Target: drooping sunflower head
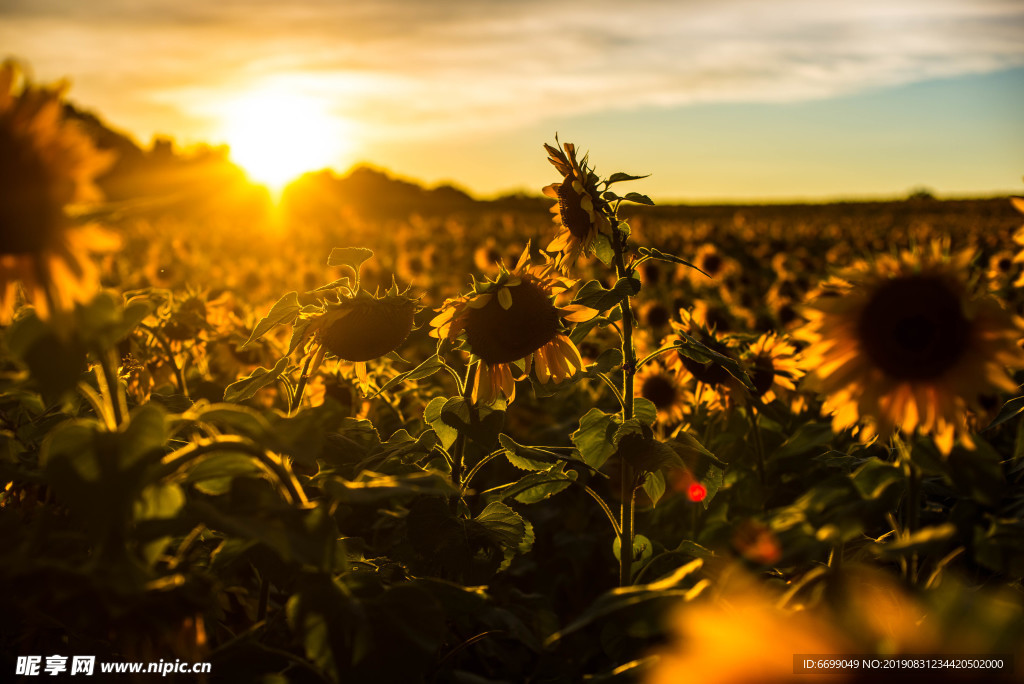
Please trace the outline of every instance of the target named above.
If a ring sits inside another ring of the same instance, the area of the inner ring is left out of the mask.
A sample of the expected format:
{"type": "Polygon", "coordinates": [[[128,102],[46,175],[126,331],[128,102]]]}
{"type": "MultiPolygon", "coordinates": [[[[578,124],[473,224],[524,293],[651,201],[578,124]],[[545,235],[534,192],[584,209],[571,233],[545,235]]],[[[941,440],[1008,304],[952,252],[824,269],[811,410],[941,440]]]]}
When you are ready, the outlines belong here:
{"type": "Polygon", "coordinates": [[[565,323],[588,319],[595,312],[580,306],[557,307],[552,298],[572,285],[571,281],[550,274],[550,267],[530,267],[527,250],[512,273],[503,268],[495,279],[475,283],[470,294],[447,300],[432,321],[431,336],[459,343],[480,361],[474,396],[478,401],[491,402],[502,392],[510,401],[514,398],[514,376],[526,376],[533,369],[541,384],[552,380],[558,384],[584,366],[577,347],[567,338],[565,323]]]}
{"type": "MultiPolygon", "coordinates": [[[[707,326],[690,311],[680,310],[681,323],[672,322],[672,327],[675,332],[666,339],[666,343],[675,343],[685,336],[691,337],[711,351],[733,360],[738,356],[726,335],[722,334],[713,326],[707,326]]],[[[700,383],[712,386],[727,386],[735,380],[725,366],[713,359],[708,361],[699,361],[680,351],[673,351],[666,363],[667,367],[682,376],[691,376],[700,383]]]]}
{"type": "Polygon", "coordinates": [[[413,329],[418,300],[407,295],[409,291],[401,292],[394,286],[382,296],[374,295],[362,290],[353,296],[341,298],[338,304],[330,304],[322,318],[318,333],[321,341],[327,351],[344,361],[361,363],[378,358],[398,349],[413,329]]]}
{"type": "Polygon", "coordinates": [[[549,161],[563,177],[561,181],[545,187],[543,191],[545,195],[557,200],[557,204],[551,208],[558,226],[555,237],[547,247],[547,251],[559,253],[558,268],[565,273],[581,256],[588,256],[594,252],[594,241],[599,233],[609,233],[612,228],[607,213],[607,203],[601,199],[597,186],[599,178],[588,166],[586,155],[581,162],[577,159],[575,146],[571,143],[565,143],[562,150],[547,144],[543,145],[549,154],[549,161]]]}
{"type": "Polygon", "coordinates": [[[863,436],[886,435],[895,429],[932,435],[941,451],[948,454],[957,436],[965,446],[973,446],[964,421],[967,410],[979,410],[979,396],[1015,388],[1006,368],[1024,368],[1024,354],[1017,345],[1022,333],[1020,321],[1009,315],[990,297],[971,298],[966,280],[973,255],[969,250],[948,257],[935,248],[924,254],[905,253],[855,265],[805,308],[809,320],[799,334],[810,343],[805,353],[809,385],[826,397],[825,408],[834,414],[833,425],[838,430],[864,420],[863,436]]]}
{"type": "Polygon", "coordinates": [[[676,375],[680,383],[696,382],[690,403],[703,405],[715,410],[727,408],[746,392],[742,382],[727,368],[739,360],[739,352],[734,337],[723,334],[698,322],[690,311],[680,309],[681,322],[671,322],[674,333],[666,338],[665,345],[674,344],[678,347],[666,355],[664,365],[676,375]],[[687,354],[681,346],[687,338],[695,341],[714,354],[711,358],[699,360],[687,354]]]}
{"type": "Polygon", "coordinates": [[[38,87],[23,80],[14,62],[6,61],[0,68],[0,186],[3,190],[0,194],[0,321],[10,319],[18,282],[22,283],[39,312],[47,312],[51,305],[65,308],[91,294],[96,282],[95,269],[83,253],[113,246],[113,237],[83,230],[73,222],[69,209],[74,205],[101,199],[93,180],[114,161],[109,153],[98,151],[89,137],[77,123],[65,117],[63,96],[66,86],[38,87]]]}

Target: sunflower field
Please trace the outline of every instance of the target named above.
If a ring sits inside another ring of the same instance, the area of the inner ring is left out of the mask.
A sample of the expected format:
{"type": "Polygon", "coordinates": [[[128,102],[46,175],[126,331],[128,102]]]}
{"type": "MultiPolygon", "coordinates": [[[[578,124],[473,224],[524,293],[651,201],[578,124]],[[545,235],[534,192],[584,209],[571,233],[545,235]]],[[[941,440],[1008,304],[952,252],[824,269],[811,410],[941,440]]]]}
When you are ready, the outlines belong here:
{"type": "MultiPolygon", "coordinates": [[[[327,172],[305,175],[275,201],[216,150],[180,155],[168,143],[141,151],[67,103],[62,89],[25,82],[10,63],[0,70],[0,327],[0,679],[34,681],[25,658],[95,656],[97,662],[207,663],[205,672],[170,669],[169,681],[308,682],[739,682],[807,680],[875,681],[926,668],[932,681],[1013,678],[1024,666],[1024,406],[1024,237],[1021,199],[939,201],[922,194],[905,201],[791,206],[653,206],[636,171],[606,173],[581,147],[555,140],[536,149],[552,163],[546,197],[513,196],[481,203],[448,186],[430,191],[365,168],[341,179],[327,172]],[[902,669],[871,671],[869,663],[903,662],[902,669]],[[828,660],[860,663],[829,671],[828,660]]],[[[154,673],[125,673],[123,681],[153,681],[154,673]]]]}

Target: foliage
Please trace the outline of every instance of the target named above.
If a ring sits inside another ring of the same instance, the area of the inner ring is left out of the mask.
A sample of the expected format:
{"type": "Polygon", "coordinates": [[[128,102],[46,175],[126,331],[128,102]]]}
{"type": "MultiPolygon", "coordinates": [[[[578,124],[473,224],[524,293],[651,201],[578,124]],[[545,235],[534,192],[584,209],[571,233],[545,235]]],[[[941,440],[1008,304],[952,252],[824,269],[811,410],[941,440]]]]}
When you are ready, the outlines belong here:
{"type": "MultiPolygon", "coordinates": [[[[940,223],[911,222],[902,206],[883,206],[866,224],[849,218],[862,208],[823,207],[810,223],[806,209],[699,209],[669,213],[638,193],[615,194],[608,186],[643,178],[619,172],[602,181],[583,158],[577,169],[594,190],[594,244],[573,263],[528,245],[550,230],[545,211],[450,217],[447,231],[423,217],[348,219],[346,225],[291,231],[256,246],[213,215],[204,226],[173,207],[108,215],[127,247],[105,266],[107,288],[61,317],[43,319],[26,303],[2,333],[0,388],[0,524],[6,543],[0,551],[4,654],[93,652],[110,659],[211,661],[215,671],[247,681],[614,681],[652,671],[663,655],[672,613],[696,615],[731,590],[729,576],[745,572],[772,601],[849,627],[850,652],[912,651],[917,643],[907,635],[878,640],[850,603],[850,585],[864,566],[894,585],[927,623],[935,651],[957,650],[952,636],[965,619],[985,628],[974,649],[1006,653],[1020,648],[1024,619],[1018,591],[1024,574],[1021,398],[993,397],[991,416],[973,416],[973,450],[959,444],[945,457],[927,435],[910,432],[865,442],[854,429],[834,432],[817,396],[803,389],[760,395],[752,342],[765,331],[788,337],[799,322],[796,307],[826,274],[899,235],[920,242],[942,237],[990,256],[1003,247],[1009,228],[997,235],[969,205],[951,204],[940,223]],[[559,306],[591,309],[591,319],[563,317],[559,330],[579,350],[583,366],[557,386],[513,363],[519,394],[474,403],[472,388],[482,360],[451,340],[427,338],[429,315],[419,315],[409,339],[366,363],[339,359],[326,348],[321,333],[352,306],[394,299],[401,310],[438,309],[463,288],[476,260],[485,272],[473,292],[500,293],[513,275],[477,253],[489,245],[510,263],[559,268],[579,282],[554,295],[559,306]],[[672,371],[678,414],[648,391],[642,371],[662,366],[672,371]],[[678,334],[646,318],[651,302],[665,305],[678,334]],[[335,248],[341,234],[366,248],[335,248]],[[394,283],[414,281],[415,300],[394,283]]],[[[1014,311],[1024,304],[1017,289],[991,275],[988,285],[1014,311]]],[[[287,208],[297,215],[301,182],[287,208]]]]}

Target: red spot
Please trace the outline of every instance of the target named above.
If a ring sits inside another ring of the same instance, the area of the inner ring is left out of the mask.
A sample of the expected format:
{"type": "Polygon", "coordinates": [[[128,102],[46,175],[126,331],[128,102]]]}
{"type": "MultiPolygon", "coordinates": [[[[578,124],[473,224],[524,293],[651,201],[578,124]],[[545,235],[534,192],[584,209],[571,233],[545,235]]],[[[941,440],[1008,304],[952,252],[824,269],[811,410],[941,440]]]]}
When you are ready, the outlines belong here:
{"type": "Polygon", "coordinates": [[[687,494],[690,500],[696,502],[702,501],[707,496],[707,490],[701,483],[694,483],[689,486],[687,494]]]}

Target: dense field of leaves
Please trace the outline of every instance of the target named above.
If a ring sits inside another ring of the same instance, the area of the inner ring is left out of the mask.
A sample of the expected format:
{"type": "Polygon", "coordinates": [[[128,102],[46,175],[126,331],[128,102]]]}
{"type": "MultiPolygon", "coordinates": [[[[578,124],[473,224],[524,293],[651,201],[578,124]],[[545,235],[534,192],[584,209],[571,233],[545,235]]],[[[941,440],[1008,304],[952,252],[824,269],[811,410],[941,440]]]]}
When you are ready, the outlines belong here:
{"type": "MultiPolygon", "coordinates": [[[[869,386],[880,363],[873,351],[853,382],[869,396],[846,423],[830,415],[844,409],[827,352],[810,355],[833,330],[814,326],[814,302],[857,296],[850,268],[880,272],[884,254],[927,270],[960,267],[965,309],[995,297],[1006,320],[1021,310],[1014,232],[1021,220],[1008,199],[759,207],[644,207],[648,200],[598,181],[582,162],[581,188],[557,196],[563,210],[599,182],[592,235],[568,231],[585,252],[574,263],[556,243],[549,201],[513,197],[501,202],[435,201],[427,211],[391,202],[408,188],[366,171],[359,204],[338,199],[338,180],[326,174],[305,177],[276,204],[225,165],[165,180],[157,192],[99,178],[111,201],[91,214],[120,245],[93,257],[101,284],[65,307],[49,288],[49,307],[20,289],[0,337],[0,575],[4,672],[19,654],[95,654],[107,660],[212,662],[213,680],[282,682],[367,681],[755,681],[770,672],[792,677],[792,654],[1021,654],[1024,635],[1023,435],[1006,365],[1018,364],[1016,342],[977,362],[999,382],[942,386],[950,396],[970,395],[954,431],[905,404],[885,416],[869,386]]],[[[573,181],[556,166],[551,180],[573,181]]]]}

